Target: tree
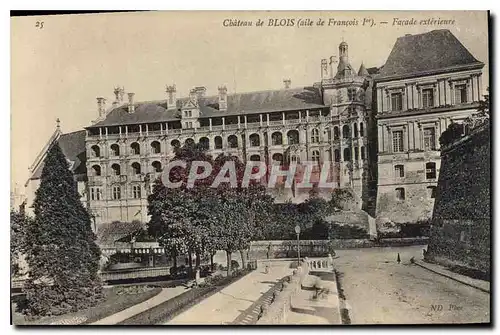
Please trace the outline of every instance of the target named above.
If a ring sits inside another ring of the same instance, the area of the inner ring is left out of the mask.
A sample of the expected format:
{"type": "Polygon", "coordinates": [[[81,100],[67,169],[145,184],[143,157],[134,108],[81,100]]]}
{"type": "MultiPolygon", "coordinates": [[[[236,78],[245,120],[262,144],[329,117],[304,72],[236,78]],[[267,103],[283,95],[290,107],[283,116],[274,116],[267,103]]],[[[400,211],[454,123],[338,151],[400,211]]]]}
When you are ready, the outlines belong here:
{"type": "Polygon", "coordinates": [[[100,257],[100,250],[95,241],[95,236],[91,228],[91,217],[81,202],[72,173],[69,169],[68,163],[58,144],[54,143],[50,148],[44,161],[40,186],[36,192],[34,203],[34,221],[27,226],[26,237],[26,244],[30,246],[27,250],[27,260],[29,267],[29,277],[25,284],[24,290],[26,294],[27,304],[25,312],[31,315],[56,315],[71,312],[97,304],[102,297],[102,288],[98,273],[100,257]]]}
{"type": "Polygon", "coordinates": [[[19,256],[24,253],[26,249],[25,246],[25,238],[26,228],[30,222],[29,217],[26,216],[23,211],[13,211],[13,209],[10,213],[10,221],[11,225],[10,232],[11,240],[10,247],[11,267],[11,271],[12,275],[20,275],[19,256]]]}

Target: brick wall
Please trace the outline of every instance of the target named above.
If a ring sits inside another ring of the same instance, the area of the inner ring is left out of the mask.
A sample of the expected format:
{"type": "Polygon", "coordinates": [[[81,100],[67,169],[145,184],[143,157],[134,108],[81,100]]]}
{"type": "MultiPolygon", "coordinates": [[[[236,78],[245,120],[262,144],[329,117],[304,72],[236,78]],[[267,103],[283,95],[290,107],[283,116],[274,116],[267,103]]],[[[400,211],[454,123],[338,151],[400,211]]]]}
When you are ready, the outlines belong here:
{"type": "Polygon", "coordinates": [[[460,139],[442,150],[442,159],[432,223],[430,241],[426,258],[433,261],[476,269],[486,273],[490,272],[490,226],[491,222],[490,205],[490,184],[491,180],[490,167],[490,130],[488,124],[467,136],[460,139]]]}

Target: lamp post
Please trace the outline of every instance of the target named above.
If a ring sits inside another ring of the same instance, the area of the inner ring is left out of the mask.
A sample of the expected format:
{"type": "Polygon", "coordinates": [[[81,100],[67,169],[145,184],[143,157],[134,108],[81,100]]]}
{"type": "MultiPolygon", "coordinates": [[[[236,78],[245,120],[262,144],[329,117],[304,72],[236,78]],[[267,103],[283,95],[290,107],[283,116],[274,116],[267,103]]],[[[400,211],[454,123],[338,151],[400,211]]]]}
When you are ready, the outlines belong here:
{"type": "Polygon", "coordinates": [[[297,239],[298,255],[298,268],[300,265],[300,240],[299,235],[300,237],[300,232],[301,230],[299,225],[296,225],[295,227],[295,231],[297,235],[297,239]]]}

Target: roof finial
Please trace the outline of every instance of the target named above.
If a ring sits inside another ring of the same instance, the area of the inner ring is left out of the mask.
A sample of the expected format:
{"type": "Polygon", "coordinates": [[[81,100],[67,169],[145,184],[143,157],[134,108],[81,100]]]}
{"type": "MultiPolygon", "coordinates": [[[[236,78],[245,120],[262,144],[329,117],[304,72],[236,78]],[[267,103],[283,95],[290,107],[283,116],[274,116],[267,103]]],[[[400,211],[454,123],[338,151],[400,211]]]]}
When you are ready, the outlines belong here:
{"type": "Polygon", "coordinates": [[[60,119],[58,118],[56,120],[57,128],[59,131],[60,127],[60,119]]]}

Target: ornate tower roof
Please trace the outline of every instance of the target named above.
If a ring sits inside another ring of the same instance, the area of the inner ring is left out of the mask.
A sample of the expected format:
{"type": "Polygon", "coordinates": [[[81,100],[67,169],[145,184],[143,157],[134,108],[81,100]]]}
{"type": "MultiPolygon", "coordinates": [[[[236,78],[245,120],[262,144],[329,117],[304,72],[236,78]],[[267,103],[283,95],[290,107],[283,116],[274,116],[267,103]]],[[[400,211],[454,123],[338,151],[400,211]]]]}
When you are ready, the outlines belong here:
{"type": "Polygon", "coordinates": [[[344,41],[340,43],[339,48],[339,63],[337,69],[337,74],[335,75],[335,79],[339,79],[348,78],[354,76],[356,72],[354,70],[350,64],[349,65],[348,54],[348,44],[344,41]]]}

